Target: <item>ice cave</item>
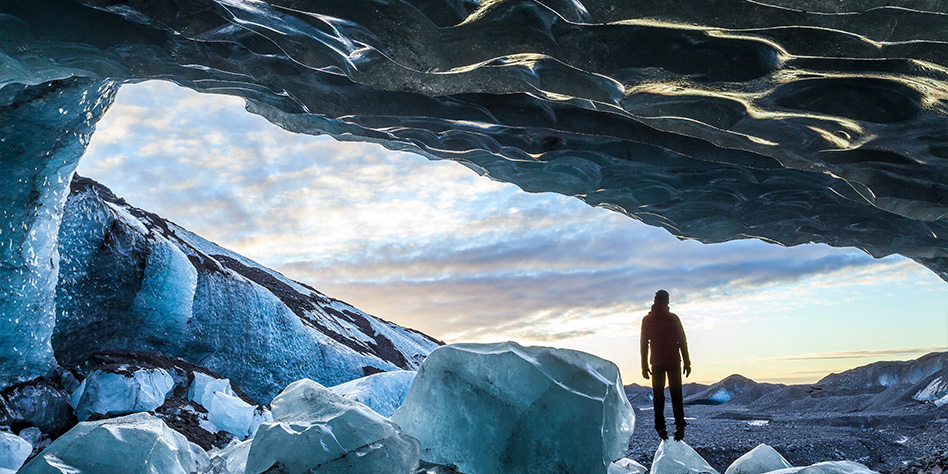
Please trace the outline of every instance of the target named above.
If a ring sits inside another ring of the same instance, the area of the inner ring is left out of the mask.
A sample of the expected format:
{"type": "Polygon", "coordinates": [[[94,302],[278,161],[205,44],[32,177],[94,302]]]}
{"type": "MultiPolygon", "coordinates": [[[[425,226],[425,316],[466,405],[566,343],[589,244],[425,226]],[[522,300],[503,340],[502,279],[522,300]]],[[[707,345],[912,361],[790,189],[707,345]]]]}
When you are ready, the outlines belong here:
{"type": "MultiPolygon", "coordinates": [[[[200,453],[218,440],[219,429],[161,441],[163,431],[186,419],[196,426],[229,426],[236,443],[269,417],[263,406],[292,382],[309,377],[327,388],[380,372],[417,369],[441,342],[376,318],[271,271],[124,202],[96,183],[72,179],[96,125],[123,84],[161,78],[198,91],[242,97],[248,111],[292,132],[368,142],[461,163],[487,177],[515,184],[527,192],[557,192],[705,243],[752,238],[787,246],[813,242],[860,249],[875,257],[900,253],[948,281],[948,19],[943,0],[754,0],[319,0],[9,0],[0,2],[0,183],[0,425],[36,427],[59,436],[74,415],[69,398],[80,386],[73,374],[98,370],[125,398],[83,401],[83,418],[159,407],[157,415],[132,415],[126,429],[187,457],[162,472],[229,472],[200,453]],[[252,321],[220,322],[237,306],[257,308],[252,321]],[[211,399],[243,410],[236,421],[213,409],[211,399]],[[204,396],[187,395],[202,381],[216,381],[204,396]]],[[[59,442],[65,452],[106,433],[113,422],[93,420],[59,442]]],[[[0,444],[0,463],[23,457],[22,437],[0,444]]],[[[217,458],[247,456],[247,440],[217,458]]],[[[53,472],[31,461],[29,472],[53,472]]]]}

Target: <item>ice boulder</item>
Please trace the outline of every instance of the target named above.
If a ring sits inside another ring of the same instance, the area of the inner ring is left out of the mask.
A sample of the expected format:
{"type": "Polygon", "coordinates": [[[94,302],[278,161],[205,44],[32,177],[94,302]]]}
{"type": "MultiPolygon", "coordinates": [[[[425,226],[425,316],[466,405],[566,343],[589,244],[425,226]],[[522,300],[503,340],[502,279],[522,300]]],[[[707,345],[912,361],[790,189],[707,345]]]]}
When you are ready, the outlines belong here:
{"type": "Polygon", "coordinates": [[[92,414],[111,415],[119,415],[137,412],[154,410],[163,404],[167,395],[174,386],[174,380],[168,372],[160,368],[142,369],[131,371],[118,367],[116,368],[102,368],[93,370],[77,389],[72,398],[72,404],[80,421],[88,420],[92,414]]]}
{"type": "Polygon", "coordinates": [[[304,474],[312,472],[339,474],[405,474],[413,471],[419,464],[419,446],[417,441],[401,432],[398,426],[362,404],[345,398],[309,379],[304,379],[291,384],[270,403],[275,422],[261,425],[251,444],[246,465],[246,474],[304,474]]]}
{"type": "Polygon", "coordinates": [[[634,460],[627,458],[622,458],[611,463],[606,474],[645,474],[648,469],[644,466],[634,460]]]}
{"type": "Polygon", "coordinates": [[[851,461],[829,461],[815,464],[805,467],[793,467],[770,472],[772,474],[878,474],[878,473],[859,463],[851,461]]]}
{"type": "Polygon", "coordinates": [[[330,388],[334,392],[352,400],[357,401],[367,406],[383,416],[390,417],[402,403],[407,395],[416,374],[416,371],[408,371],[400,370],[398,371],[382,372],[350,381],[330,388]]]}
{"type": "Polygon", "coordinates": [[[660,444],[654,456],[651,468],[651,474],[718,474],[718,471],[713,468],[693,449],[684,442],[671,440],[664,440],[660,444]]]}
{"type": "Polygon", "coordinates": [[[169,428],[162,420],[148,413],[136,413],[126,416],[91,422],[81,422],[56,440],[41,453],[22,468],[18,474],[186,474],[203,471],[208,466],[208,457],[200,447],[191,443],[181,434],[169,428]]]}
{"type": "Polygon", "coordinates": [[[760,444],[752,450],[741,456],[730,465],[725,472],[725,474],[760,474],[792,467],[790,463],[778,453],[775,449],[768,445],[764,444],[760,444]]]}
{"type": "Polygon", "coordinates": [[[264,408],[251,405],[237,396],[232,389],[229,379],[220,379],[198,372],[194,372],[194,379],[189,387],[188,398],[204,407],[207,411],[208,420],[217,428],[232,434],[242,439],[253,437],[261,423],[273,421],[270,411],[264,408]]]}
{"type": "Polygon", "coordinates": [[[221,450],[209,453],[210,457],[210,465],[216,469],[209,471],[214,474],[245,474],[247,461],[252,440],[245,440],[247,441],[233,442],[221,450]]]}
{"type": "Polygon", "coordinates": [[[0,431],[0,474],[15,474],[32,452],[33,447],[30,442],[14,434],[0,431]]]}
{"type": "Polygon", "coordinates": [[[582,352],[544,347],[524,347],[512,342],[491,344],[457,344],[436,348],[422,365],[404,402],[391,418],[408,434],[422,442],[422,459],[436,464],[453,465],[466,474],[547,474],[555,472],[604,473],[612,461],[625,455],[634,424],[634,413],[624,393],[618,369],[613,363],[582,352]]]}

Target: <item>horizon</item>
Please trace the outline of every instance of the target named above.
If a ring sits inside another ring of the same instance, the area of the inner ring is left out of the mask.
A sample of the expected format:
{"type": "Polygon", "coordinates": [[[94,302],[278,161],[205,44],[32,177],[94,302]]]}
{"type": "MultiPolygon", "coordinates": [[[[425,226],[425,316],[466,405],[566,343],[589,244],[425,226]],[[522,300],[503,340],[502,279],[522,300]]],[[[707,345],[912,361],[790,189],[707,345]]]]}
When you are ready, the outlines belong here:
{"type": "Polygon", "coordinates": [[[111,110],[102,117],[78,172],[102,183],[133,205],[156,213],[204,237],[369,313],[448,342],[495,342],[503,340],[584,350],[617,363],[626,385],[644,382],[638,371],[638,326],[658,288],[670,290],[672,311],[681,316],[690,344],[694,373],[682,382],[714,383],[735,372],[758,382],[805,384],[834,373],[879,361],[912,359],[948,348],[948,287],[933,272],[899,255],[876,260],[860,251],[811,244],[787,248],[750,239],[710,245],[677,238],[621,215],[555,194],[528,194],[509,184],[490,181],[453,162],[437,161],[364,143],[344,143],[321,137],[291,134],[243,110],[243,101],[232,97],[204,95],[159,81],[123,86],[111,110]]]}

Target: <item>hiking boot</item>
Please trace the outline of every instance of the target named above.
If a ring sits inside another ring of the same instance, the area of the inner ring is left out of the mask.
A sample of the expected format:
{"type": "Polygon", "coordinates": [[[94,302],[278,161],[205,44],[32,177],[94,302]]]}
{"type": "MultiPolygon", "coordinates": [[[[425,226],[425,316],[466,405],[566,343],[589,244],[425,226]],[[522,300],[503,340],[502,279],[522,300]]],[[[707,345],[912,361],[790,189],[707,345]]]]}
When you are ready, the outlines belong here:
{"type": "Polygon", "coordinates": [[[674,440],[676,441],[680,441],[683,439],[684,435],[684,426],[680,426],[676,425],[674,432],[674,440]]]}
{"type": "Polygon", "coordinates": [[[668,439],[668,435],[666,429],[662,428],[663,429],[657,429],[658,436],[663,440],[667,440],[668,439]]]}

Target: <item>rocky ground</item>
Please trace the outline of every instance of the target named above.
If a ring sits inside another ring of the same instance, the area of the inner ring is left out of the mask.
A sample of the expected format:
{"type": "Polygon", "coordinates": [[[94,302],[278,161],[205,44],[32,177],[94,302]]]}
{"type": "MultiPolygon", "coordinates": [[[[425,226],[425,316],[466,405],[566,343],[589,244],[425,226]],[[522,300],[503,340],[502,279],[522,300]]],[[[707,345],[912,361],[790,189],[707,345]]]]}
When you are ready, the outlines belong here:
{"type": "MultiPolygon", "coordinates": [[[[804,466],[823,461],[850,460],[862,463],[877,471],[902,474],[939,473],[946,467],[939,467],[937,460],[928,463],[925,457],[948,451],[948,411],[929,404],[910,409],[889,410],[884,412],[851,414],[827,412],[821,413],[756,413],[745,407],[722,405],[689,405],[685,410],[688,423],[685,440],[714,467],[723,473],[735,459],[762,443],[772,446],[794,466],[804,466]]],[[[636,411],[636,425],[627,456],[649,467],[660,440],[654,431],[651,407],[637,406],[636,411]]],[[[673,430],[673,420],[668,419],[669,431],[673,430]]],[[[671,417],[671,407],[667,406],[666,414],[671,417]]]]}

